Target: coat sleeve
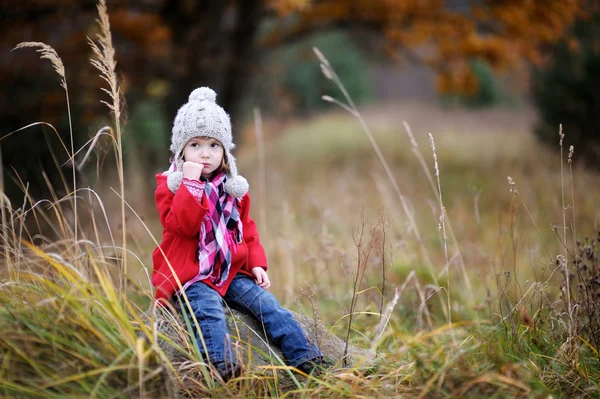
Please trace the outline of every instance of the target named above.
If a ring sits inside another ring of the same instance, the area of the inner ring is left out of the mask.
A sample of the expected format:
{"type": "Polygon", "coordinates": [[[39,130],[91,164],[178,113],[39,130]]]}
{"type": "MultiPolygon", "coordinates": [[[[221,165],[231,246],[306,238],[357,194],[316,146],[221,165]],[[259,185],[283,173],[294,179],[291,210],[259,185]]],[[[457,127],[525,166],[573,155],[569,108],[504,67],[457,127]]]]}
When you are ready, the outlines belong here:
{"type": "Polygon", "coordinates": [[[241,199],[241,216],[243,224],[243,236],[248,249],[248,260],[243,269],[249,272],[255,267],[262,267],[265,271],[268,268],[266,256],[264,249],[261,243],[255,222],[250,216],[250,197],[248,193],[241,199]]]}
{"type": "Polygon", "coordinates": [[[201,223],[208,210],[205,197],[200,202],[191,194],[183,183],[174,195],[167,186],[167,181],[166,176],[157,175],[157,188],[155,192],[155,199],[161,223],[165,230],[174,234],[187,237],[193,237],[199,234],[201,223]]]}

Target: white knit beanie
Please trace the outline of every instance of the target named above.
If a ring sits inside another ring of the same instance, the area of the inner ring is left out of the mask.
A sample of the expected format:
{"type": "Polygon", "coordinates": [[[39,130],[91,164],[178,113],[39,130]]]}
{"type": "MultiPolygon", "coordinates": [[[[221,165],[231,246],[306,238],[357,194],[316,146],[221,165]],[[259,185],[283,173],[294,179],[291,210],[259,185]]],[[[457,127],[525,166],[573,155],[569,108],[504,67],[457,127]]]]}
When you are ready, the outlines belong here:
{"type": "Polygon", "coordinates": [[[189,97],[189,101],[180,108],[175,118],[172,133],[170,149],[174,156],[176,171],[168,172],[167,185],[174,194],[178,190],[183,179],[183,150],[185,146],[193,137],[209,137],[218,140],[224,148],[224,155],[230,170],[224,186],[224,191],[237,198],[242,198],[248,191],[249,186],[247,180],[238,174],[235,159],[230,152],[235,146],[232,141],[231,124],[229,116],[216,102],[216,93],[208,87],[201,87],[193,91],[189,97]]]}

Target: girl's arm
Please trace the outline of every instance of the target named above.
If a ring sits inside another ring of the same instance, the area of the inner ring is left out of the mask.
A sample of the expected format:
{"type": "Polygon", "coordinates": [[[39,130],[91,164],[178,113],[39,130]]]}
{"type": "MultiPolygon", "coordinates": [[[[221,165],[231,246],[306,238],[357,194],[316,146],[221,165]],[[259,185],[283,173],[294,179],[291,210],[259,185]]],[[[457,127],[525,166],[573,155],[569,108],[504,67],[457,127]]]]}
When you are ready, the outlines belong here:
{"type": "Polygon", "coordinates": [[[246,265],[244,265],[244,269],[249,272],[255,267],[261,267],[266,271],[268,267],[265,252],[260,240],[256,224],[250,216],[250,197],[248,193],[241,199],[241,216],[243,224],[243,236],[248,249],[248,261],[246,265]]]}
{"type": "Polygon", "coordinates": [[[162,226],[165,230],[177,235],[188,237],[193,237],[198,235],[200,230],[201,222],[208,210],[205,198],[203,197],[200,202],[191,194],[183,183],[174,195],[167,186],[167,181],[166,176],[160,175],[156,175],[157,187],[155,194],[155,199],[162,226]]]}

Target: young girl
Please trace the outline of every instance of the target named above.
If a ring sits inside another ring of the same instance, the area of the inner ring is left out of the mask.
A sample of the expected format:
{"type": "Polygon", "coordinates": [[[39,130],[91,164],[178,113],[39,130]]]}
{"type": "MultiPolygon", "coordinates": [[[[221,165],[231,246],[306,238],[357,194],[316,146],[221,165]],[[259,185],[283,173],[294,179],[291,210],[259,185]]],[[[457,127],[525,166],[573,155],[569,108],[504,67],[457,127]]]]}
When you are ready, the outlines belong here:
{"type": "Polygon", "coordinates": [[[174,121],[170,149],[173,154],[173,162],[168,171],[156,176],[157,188],[155,194],[156,203],[163,229],[162,243],[153,253],[153,270],[152,283],[156,289],[155,298],[160,301],[170,301],[173,295],[185,305],[181,297],[185,293],[200,327],[201,332],[195,331],[196,339],[204,357],[225,381],[240,374],[240,370],[231,347],[222,301],[231,307],[253,315],[263,324],[268,335],[281,349],[288,364],[309,374],[328,364],[316,346],[309,342],[302,328],[289,312],[281,307],[276,298],[265,290],[270,286],[266,258],[255,223],[250,216],[250,198],[246,179],[238,175],[235,159],[230,152],[233,148],[230,119],[224,110],[216,104],[216,95],[213,90],[203,87],[192,92],[187,103],[180,108],[174,121]],[[179,289],[177,278],[184,289],[179,289]]]}

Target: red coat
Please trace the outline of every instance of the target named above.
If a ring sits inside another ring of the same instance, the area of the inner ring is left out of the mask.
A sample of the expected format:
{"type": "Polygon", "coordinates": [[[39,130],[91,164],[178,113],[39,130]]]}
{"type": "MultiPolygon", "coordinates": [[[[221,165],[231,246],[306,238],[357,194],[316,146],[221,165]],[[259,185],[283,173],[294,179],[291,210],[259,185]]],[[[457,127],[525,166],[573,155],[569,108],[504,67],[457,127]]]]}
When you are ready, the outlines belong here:
{"type": "MultiPolygon", "coordinates": [[[[170,264],[182,286],[199,274],[198,248],[201,222],[208,211],[206,199],[203,197],[200,204],[182,183],[174,195],[167,186],[167,177],[159,173],[156,177],[157,188],[155,192],[155,200],[163,230],[162,241],[152,254],[153,264],[152,284],[156,289],[154,298],[170,300],[171,296],[179,287],[169,265],[170,264]]],[[[249,215],[250,205],[250,197],[247,193],[240,201],[240,215],[243,225],[243,242],[237,245],[237,250],[232,256],[232,262],[228,279],[222,286],[217,287],[207,280],[201,280],[212,287],[223,297],[236,274],[241,273],[252,276],[251,269],[258,266],[267,269],[266,255],[260,241],[255,222],[249,215]]]]}

